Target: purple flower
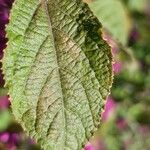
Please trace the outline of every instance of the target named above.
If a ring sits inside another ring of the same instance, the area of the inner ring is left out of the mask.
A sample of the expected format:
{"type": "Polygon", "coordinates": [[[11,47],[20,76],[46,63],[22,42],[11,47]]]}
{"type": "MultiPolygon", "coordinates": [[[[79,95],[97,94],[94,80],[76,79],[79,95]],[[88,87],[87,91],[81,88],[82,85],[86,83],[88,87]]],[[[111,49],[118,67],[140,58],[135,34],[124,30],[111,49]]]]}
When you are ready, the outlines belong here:
{"type": "Polygon", "coordinates": [[[105,147],[104,139],[103,141],[100,137],[96,137],[90,142],[92,143],[89,143],[86,145],[84,150],[106,150],[106,145],[105,147]]]}
{"type": "Polygon", "coordinates": [[[9,99],[8,101],[8,96],[1,96],[0,99],[0,109],[5,109],[9,107],[10,103],[9,99]]]}
{"type": "Polygon", "coordinates": [[[137,28],[135,24],[131,31],[129,38],[129,45],[131,45],[138,41],[138,40],[140,37],[140,33],[139,33],[137,28]]]}
{"type": "Polygon", "coordinates": [[[20,141],[20,136],[18,134],[14,133],[13,133],[11,134],[10,135],[7,146],[8,148],[8,149],[12,150],[16,148],[16,144],[17,146],[20,141]]]}
{"type": "Polygon", "coordinates": [[[1,133],[0,136],[0,142],[7,143],[9,139],[9,133],[5,132],[7,133],[1,133]]]}
{"type": "Polygon", "coordinates": [[[103,121],[107,121],[111,116],[115,110],[117,106],[116,102],[113,100],[111,96],[109,96],[105,105],[104,111],[102,115],[102,119],[103,121]]]}
{"type": "Polygon", "coordinates": [[[6,150],[16,150],[16,145],[18,145],[20,141],[21,138],[19,134],[13,133],[3,132],[5,133],[0,133],[0,143],[4,144],[6,148],[6,150]]]}
{"type": "Polygon", "coordinates": [[[122,118],[118,118],[117,122],[116,123],[118,129],[123,130],[128,126],[128,123],[126,119],[122,118]]]}
{"type": "Polygon", "coordinates": [[[89,143],[85,146],[85,150],[95,150],[92,144],[90,143],[89,143]]]}
{"type": "Polygon", "coordinates": [[[0,133],[0,144],[1,142],[4,146],[5,144],[6,150],[16,150],[16,146],[20,144],[20,142],[22,139],[21,134],[14,133],[4,132],[2,133],[0,133]]]}
{"type": "Polygon", "coordinates": [[[115,74],[119,74],[121,72],[122,68],[122,64],[119,62],[115,62],[113,65],[113,70],[115,74]]]}

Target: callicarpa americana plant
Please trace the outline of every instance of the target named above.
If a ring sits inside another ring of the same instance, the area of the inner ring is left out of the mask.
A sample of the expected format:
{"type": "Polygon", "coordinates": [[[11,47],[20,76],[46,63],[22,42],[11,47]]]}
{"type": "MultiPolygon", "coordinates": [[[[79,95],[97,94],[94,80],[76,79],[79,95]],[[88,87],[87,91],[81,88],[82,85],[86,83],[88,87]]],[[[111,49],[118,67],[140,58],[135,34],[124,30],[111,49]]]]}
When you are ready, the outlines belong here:
{"type": "Polygon", "coordinates": [[[102,113],[105,101],[110,91],[110,88],[112,84],[112,56],[110,47],[102,37],[102,26],[98,19],[93,14],[88,5],[80,0],[15,0],[10,16],[10,21],[6,29],[8,41],[4,54],[3,61],[3,70],[4,78],[6,82],[5,86],[9,89],[9,93],[12,110],[16,120],[21,124],[26,133],[36,140],[44,150],[82,150],[86,144],[100,125],[100,114],[102,113]]]}

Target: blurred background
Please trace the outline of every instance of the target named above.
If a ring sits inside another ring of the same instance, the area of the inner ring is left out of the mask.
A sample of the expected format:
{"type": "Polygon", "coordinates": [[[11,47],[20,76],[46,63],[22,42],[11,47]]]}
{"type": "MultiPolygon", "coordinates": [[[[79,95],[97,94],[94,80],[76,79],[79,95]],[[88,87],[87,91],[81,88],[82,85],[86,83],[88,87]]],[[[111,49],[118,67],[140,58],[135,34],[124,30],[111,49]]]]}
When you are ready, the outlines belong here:
{"type": "MultiPolygon", "coordinates": [[[[107,99],[104,111],[101,117],[102,119],[100,128],[90,142],[86,145],[85,150],[150,150],[150,0],[84,0],[82,1],[87,2],[94,13],[99,19],[103,25],[103,38],[108,42],[112,49],[112,53],[114,58],[113,66],[114,74],[114,81],[110,96],[107,99]]],[[[20,125],[16,123],[11,113],[11,107],[7,93],[7,89],[4,88],[4,83],[2,73],[0,71],[0,150],[40,150],[40,148],[36,145],[34,141],[25,135],[20,125]]],[[[9,14],[13,1],[14,0],[0,0],[0,59],[2,58],[4,50],[6,46],[7,40],[5,37],[5,26],[9,21],[9,14]]]]}

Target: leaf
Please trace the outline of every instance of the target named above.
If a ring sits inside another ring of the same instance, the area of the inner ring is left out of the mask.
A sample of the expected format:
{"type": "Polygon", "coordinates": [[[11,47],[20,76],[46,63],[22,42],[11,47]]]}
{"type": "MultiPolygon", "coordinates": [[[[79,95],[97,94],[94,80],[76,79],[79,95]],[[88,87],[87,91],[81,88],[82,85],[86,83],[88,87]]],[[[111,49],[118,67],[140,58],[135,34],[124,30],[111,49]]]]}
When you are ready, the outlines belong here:
{"type": "Polygon", "coordinates": [[[128,6],[131,10],[140,11],[138,12],[143,12],[145,8],[146,10],[148,3],[149,0],[137,0],[139,1],[135,0],[131,0],[133,1],[128,1],[128,6]]]}
{"type": "Polygon", "coordinates": [[[8,110],[2,110],[4,111],[0,110],[0,132],[1,132],[7,129],[7,128],[10,124],[12,120],[10,113],[8,110]]]}
{"type": "Polygon", "coordinates": [[[81,150],[84,145],[98,127],[99,123],[99,116],[103,109],[105,99],[109,93],[112,82],[112,61],[110,48],[102,38],[100,30],[101,29],[101,25],[90,10],[87,5],[78,0],[73,1],[69,0],[17,0],[14,5],[11,15],[9,24],[7,28],[7,32],[9,40],[8,45],[3,58],[3,71],[5,75],[6,85],[9,89],[9,91],[13,112],[17,120],[29,135],[37,140],[45,150],[81,150]]]}
{"type": "Polygon", "coordinates": [[[116,0],[96,0],[90,3],[89,4],[91,9],[98,18],[102,23],[105,28],[109,30],[109,31],[113,36],[116,39],[124,45],[128,44],[127,43],[128,38],[130,29],[131,29],[131,24],[130,19],[128,15],[126,10],[121,2],[122,1],[116,0]]]}

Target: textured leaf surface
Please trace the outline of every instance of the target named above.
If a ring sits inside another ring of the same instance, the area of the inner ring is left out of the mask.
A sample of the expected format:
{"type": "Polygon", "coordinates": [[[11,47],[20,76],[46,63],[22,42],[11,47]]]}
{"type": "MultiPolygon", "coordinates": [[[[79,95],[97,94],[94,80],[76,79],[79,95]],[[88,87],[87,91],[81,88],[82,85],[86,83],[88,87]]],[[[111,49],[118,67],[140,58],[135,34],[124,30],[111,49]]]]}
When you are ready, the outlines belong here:
{"type": "Polygon", "coordinates": [[[90,3],[90,7],[94,13],[101,21],[104,27],[109,30],[114,37],[115,38],[120,41],[123,45],[126,45],[130,29],[130,20],[124,7],[120,0],[94,0],[90,3]]]}
{"type": "Polygon", "coordinates": [[[109,47],[102,38],[100,33],[101,25],[89,9],[87,5],[78,0],[17,0],[14,6],[11,14],[9,26],[7,27],[7,31],[9,40],[3,61],[3,69],[11,100],[13,112],[16,118],[22,125],[29,135],[37,140],[45,150],[81,150],[86,141],[90,138],[99,125],[99,117],[103,107],[106,98],[109,92],[112,81],[112,77],[111,52],[109,47]]]}

